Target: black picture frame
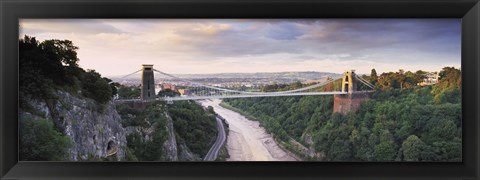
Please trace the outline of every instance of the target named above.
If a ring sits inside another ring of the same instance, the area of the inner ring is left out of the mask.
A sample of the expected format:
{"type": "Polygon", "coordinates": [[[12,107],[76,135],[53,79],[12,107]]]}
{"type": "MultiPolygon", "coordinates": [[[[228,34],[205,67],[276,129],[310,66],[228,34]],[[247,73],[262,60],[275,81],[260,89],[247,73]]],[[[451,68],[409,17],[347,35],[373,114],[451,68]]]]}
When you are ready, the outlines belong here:
{"type": "Polygon", "coordinates": [[[161,1],[145,0],[140,1],[130,0],[96,0],[0,0],[0,7],[0,48],[1,59],[0,64],[0,179],[179,179],[335,179],[480,179],[479,111],[480,93],[480,4],[478,0],[302,0],[298,1],[290,0],[204,0],[200,1],[190,0],[165,0],[161,1]],[[462,76],[463,86],[462,90],[463,126],[463,163],[449,163],[437,162],[433,163],[405,162],[382,163],[372,162],[280,162],[164,162],[18,162],[17,134],[18,80],[18,22],[19,18],[462,18],[462,76]]]}

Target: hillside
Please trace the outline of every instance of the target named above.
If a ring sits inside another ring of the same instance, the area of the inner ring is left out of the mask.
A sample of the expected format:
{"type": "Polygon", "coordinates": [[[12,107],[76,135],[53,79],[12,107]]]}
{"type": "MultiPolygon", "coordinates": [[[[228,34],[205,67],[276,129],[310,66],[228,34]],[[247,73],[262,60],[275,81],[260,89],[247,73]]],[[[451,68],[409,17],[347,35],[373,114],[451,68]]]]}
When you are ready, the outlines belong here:
{"type": "Polygon", "coordinates": [[[363,104],[357,112],[344,115],[337,113],[333,113],[333,96],[282,97],[262,98],[227,99],[225,103],[260,121],[265,128],[279,141],[286,143],[286,147],[296,152],[307,159],[330,161],[461,161],[462,153],[461,129],[462,125],[461,94],[461,72],[457,69],[446,67],[440,73],[440,82],[434,85],[422,86],[416,86],[417,82],[421,79],[410,72],[405,73],[399,72],[384,73],[378,77],[374,76],[364,77],[376,84],[377,90],[370,99],[363,104]],[[310,150],[314,150],[313,154],[310,150]]]}

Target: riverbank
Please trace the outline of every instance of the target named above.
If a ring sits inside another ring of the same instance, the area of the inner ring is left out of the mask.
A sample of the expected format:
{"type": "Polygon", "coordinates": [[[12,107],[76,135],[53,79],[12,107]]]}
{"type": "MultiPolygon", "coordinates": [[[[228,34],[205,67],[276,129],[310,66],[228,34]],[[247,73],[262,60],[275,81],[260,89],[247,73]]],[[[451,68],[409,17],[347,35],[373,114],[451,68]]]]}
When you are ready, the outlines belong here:
{"type": "MultiPolygon", "coordinates": [[[[285,142],[280,140],[276,138],[273,138],[280,148],[286,152],[297,160],[302,161],[306,159],[310,160],[311,158],[312,157],[307,157],[307,155],[303,153],[301,153],[309,150],[298,142],[291,138],[289,142],[285,142]]],[[[250,120],[261,122],[260,120],[253,116],[224,102],[221,102],[219,105],[222,107],[238,113],[250,120]]]]}
{"type": "Polygon", "coordinates": [[[225,108],[220,106],[221,100],[206,100],[201,102],[201,104],[206,107],[211,106],[214,108],[215,112],[224,117],[229,126],[229,131],[227,139],[227,149],[230,156],[226,161],[293,161],[297,160],[290,152],[286,151],[279,146],[270,134],[268,134],[264,128],[260,126],[260,122],[250,120],[237,112],[225,108]]]}

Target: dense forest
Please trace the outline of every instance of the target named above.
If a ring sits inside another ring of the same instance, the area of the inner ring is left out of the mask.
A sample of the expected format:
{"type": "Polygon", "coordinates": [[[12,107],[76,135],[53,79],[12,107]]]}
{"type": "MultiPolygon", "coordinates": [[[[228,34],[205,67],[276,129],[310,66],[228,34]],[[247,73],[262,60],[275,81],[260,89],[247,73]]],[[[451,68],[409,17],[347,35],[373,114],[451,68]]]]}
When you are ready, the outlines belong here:
{"type": "MultiPolygon", "coordinates": [[[[292,139],[301,143],[306,146],[311,145],[321,155],[312,157],[304,156],[305,159],[332,161],[461,161],[462,144],[461,70],[450,67],[445,67],[439,73],[439,82],[433,85],[418,86],[427,73],[423,71],[409,72],[402,71],[383,73],[379,76],[374,69],[369,76],[362,76],[376,86],[377,91],[372,94],[370,99],[363,103],[359,110],[345,115],[333,112],[333,96],[278,97],[258,98],[230,99],[225,100],[224,106],[229,106],[252,118],[259,120],[264,127],[278,140],[286,144],[290,150],[296,151],[290,143],[292,139]]],[[[264,91],[292,89],[303,86],[298,83],[291,85],[270,85],[264,91]]],[[[340,90],[338,81],[319,89],[322,90],[340,90]]]]}

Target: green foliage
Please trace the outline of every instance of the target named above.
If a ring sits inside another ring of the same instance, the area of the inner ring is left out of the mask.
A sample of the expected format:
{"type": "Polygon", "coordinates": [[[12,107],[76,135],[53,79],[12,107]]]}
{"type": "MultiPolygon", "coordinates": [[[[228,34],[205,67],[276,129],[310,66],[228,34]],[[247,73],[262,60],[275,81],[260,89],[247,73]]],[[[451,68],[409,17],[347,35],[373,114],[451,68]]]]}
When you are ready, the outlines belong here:
{"type": "Polygon", "coordinates": [[[213,107],[212,106],[208,106],[207,111],[209,114],[216,114],[213,107]]]}
{"type": "Polygon", "coordinates": [[[163,150],[163,145],[167,139],[166,118],[163,113],[166,109],[162,108],[165,105],[160,102],[150,104],[142,111],[137,110],[124,105],[117,106],[117,110],[122,117],[122,120],[126,120],[129,122],[122,122],[122,124],[130,126],[135,126],[140,125],[147,128],[154,125],[153,130],[152,139],[147,140],[138,133],[134,133],[127,136],[127,157],[133,160],[144,161],[160,161],[165,160],[165,154],[163,150]],[[133,120],[129,119],[134,116],[133,120]],[[136,122],[141,121],[142,123],[136,122]]]}
{"type": "Polygon", "coordinates": [[[444,67],[441,72],[440,70],[439,77],[439,82],[434,86],[432,90],[432,94],[434,95],[435,102],[440,104],[443,103],[460,103],[461,99],[462,98],[456,98],[461,96],[461,71],[458,69],[451,67],[444,67]]]}
{"type": "Polygon", "coordinates": [[[386,142],[382,142],[374,146],[374,157],[375,161],[393,161],[396,155],[396,152],[394,143],[391,141],[384,141],[386,142]]]}
{"type": "Polygon", "coordinates": [[[164,89],[166,90],[162,90],[158,92],[157,96],[161,97],[165,97],[165,96],[169,97],[180,96],[180,93],[176,92],[177,91],[173,91],[170,89],[164,89]]]}
{"type": "Polygon", "coordinates": [[[374,86],[376,84],[378,80],[378,76],[376,70],[374,69],[371,70],[370,79],[370,84],[371,82],[374,86]]]}
{"type": "Polygon", "coordinates": [[[20,143],[19,149],[20,151],[20,160],[25,161],[63,161],[68,159],[68,149],[71,145],[70,139],[59,132],[55,129],[53,124],[51,121],[43,119],[37,120],[33,120],[29,118],[20,119],[19,125],[20,143]]]}
{"type": "Polygon", "coordinates": [[[144,141],[144,138],[138,134],[132,134],[127,137],[127,145],[131,152],[131,158],[141,161],[150,161],[165,160],[165,155],[162,150],[163,145],[167,138],[166,129],[166,118],[164,113],[167,112],[172,118],[174,127],[178,141],[184,141],[190,150],[194,153],[204,157],[215,140],[217,132],[215,114],[210,110],[205,111],[200,105],[187,101],[178,101],[168,107],[162,102],[156,102],[149,104],[146,108],[142,110],[131,108],[126,105],[117,105],[117,110],[122,118],[124,127],[131,126],[141,126],[147,128],[154,125],[154,133],[151,141],[144,141]]]}
{"type": "Polygon", "coordinates": [[[168,107],[168,111],[172,118],[174,126],[174,128],[177,133],[179,138],[183,139],[189,148],[192,152],[201,156],[202,157],[206,155],[211,146],[214,142],[216,138],[217,131],[216,124],[215,115],[210,113],[206,111],[199,105],[190,101],[178,101],[168,107]]]}
{"type": "Polygon", "coordinates": [[[105,79],[101,77],[101,75],[94,70],[88,70],[82,77],[82,93],[85,97],[93,99],[99,103],[104,104],[111,100],[112,94],[112,89],[111,87],[105,79]]]}
{"type": "Polygon", "coordinates": [[[109,85],[111,89],[111,93],[112,91],[111,96],[113,97],[118,94],[118,89],[121,85],[119,83],[115,82],[114,83],[111,79],[103,77],[103,78],[109,85]]]}
{"type": "Polygon", "coordinates": [[[52,80],[53,83],[61,85],[67,83],[71,83],[68,72],[72,69],[78,67],[78,60],[76,51],[79,47],[74,46],[72,42],[68,40],[48,40],[41,42],[37,41],[34,37],[25,36],[24,38],[19,40],[19,47],[20,51],[19,55],[20,59],[20,70],[27,75],[33,75],[30,73],[39,73],[34,75],[40,75],[48,79],[52,80]]]}
{"type": "Polygon", "coordinates": [[[139,109],[132,108],[125,104],[117,104],[116,107],[117,112],[118,112],[121,117],[122,121],[122,126],[124,127],[131,126],[135,126],[148,127],[149,125],[147,121],[145,119],[145,113],[141,113],[143,112],[139,109]]]}
{"type": "Polygon", "coordinates": [[[403,140],[402,146],[403,156],[404,160],[409,161],[417,161],[421,160],[422,156],[422,153],[426,147],[425,143],[415,135],[410,135],[404,142],[403,140]]]}
{"type": "MultiPolygon", "coordinates": [[[[25,97],[29,96],[32,97],[44,98],[48,98],[52,96],[52,90],[51,88],[54,83],[52,78],[57,75],[52,75],[50,71],[54,69],[53,67],[57,68],[62,64],[59,62],[50,62],[51,60],[47,58],[40,45],[40,42],[34,37],[25,36],[24,39],[19,40],[19,69],[21,73],[19,73],[19,85],[20,107],[26,108],[25,97]]],[[[64,76],[63,71],[59,71],[60,76],[64,76]]]]}
{"type": "Polygon", "coordinates": [[[21,108],[26,108],[26,97],[43,100],[56,98],[53,96],[55,90],[63,90],[75,95],[80,90],[83,96],[96,100],[99,104],[104,104],[109,101],[114,93],[114,89],[106,82],[110,79],[102,78],[99,74],[92,70],[86,72],[78,66],[78,60],[77,53],[78,47],[74,46],[72,41],[66,40],[46,40],[42,42],[37,41],[35,37],[26,36],[19,40],[19,68],[20,72],[19,82],[20,86],[19,91],[21,108]]]}
{"type": "Polygon", "coordinates": [[[137,87],[133,87],[119,86],[118,93],[120,99],[135,99],[140,98],[141,94],[141,89],[137,87]]]}
{"type": "Polygon", "coordinates": [[[165,159],[163,151],[163,145],[167,138],[165,133],[166,131],[164,125],[161,129],[157,129],[153,135],[153,139],[146,144],[145,149],[143,160],[150,161],[154,161],[163,160],[165,159]]]}
{"type": "MultiPolygon", "coordinates": [[[[426,72],[422,71],[412,72],[398,72],[384,73],[378,77],[376,86],[381,90],[374,92],[370,99],[363,103],[357,112],[344,115],[333,112],[333,96],[278,97],[260,98],[226,99],[224,102],[245,114],[258,118],[267,131],[279,140],[286,141],[291,138],[303,143],[302,135],[309,132],[312,136],[313,146],[316,151],[325,155],[321,160],[335,161],[461,161],[461,137],[462,117],[460,80],[458,80],[459,71],[450,68],[443,71],[445,75],[437,85],[417,86],[417,82],[422,82],[426,72]],[[447,90],[437,91],[446,86],[447,90]],[[439,102],[434,97],[441,97],[439,102]]],[[[269,86],[268,91],[278,91],[269,86]]],[[[289,89],[289,87],[280,87],[276,85],[279,89],[289,89]]]]}
{"type": "MultiPolygon", "coordinates": [[[[418,71],[414,73],[410,72],[411,71],[404,72],[403,70],[399,70],[399,72],[393,72],[383,73],[377,78],[377,82],[376,86],[382,90],[403,89],[411,89],[417,86],[418,83],[422,82],[425,76],[426,72],[422,71],[418,71]]],[[[373,81],[375,81],[374,77],[371,77],[373,81]]]]}

